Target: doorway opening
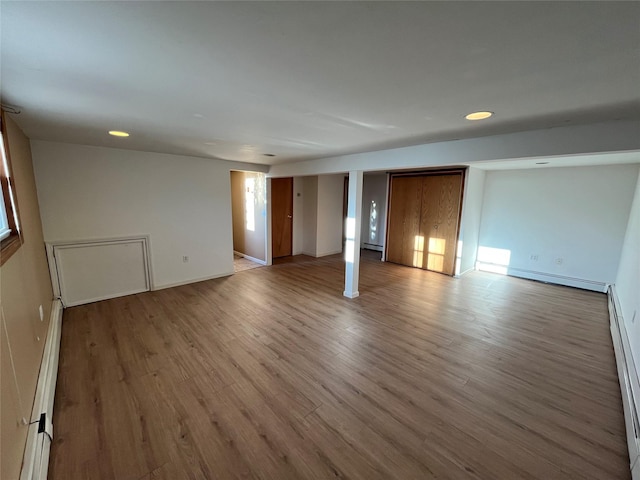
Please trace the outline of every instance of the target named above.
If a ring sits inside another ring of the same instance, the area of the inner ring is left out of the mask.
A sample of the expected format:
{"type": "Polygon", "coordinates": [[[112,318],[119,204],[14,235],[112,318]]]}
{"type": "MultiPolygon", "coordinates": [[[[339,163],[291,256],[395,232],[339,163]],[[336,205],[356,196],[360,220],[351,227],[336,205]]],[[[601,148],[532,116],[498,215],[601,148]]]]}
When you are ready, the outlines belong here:
{"type": "Polygon", "coordinates": [[[266,178],[264,173],[244,171],[231,171],[230,177],[231,183],[234,269],[235,273],[248,270],[266,265],[267,253],[266,233],[267,229],[266,198],[266,178]]]}

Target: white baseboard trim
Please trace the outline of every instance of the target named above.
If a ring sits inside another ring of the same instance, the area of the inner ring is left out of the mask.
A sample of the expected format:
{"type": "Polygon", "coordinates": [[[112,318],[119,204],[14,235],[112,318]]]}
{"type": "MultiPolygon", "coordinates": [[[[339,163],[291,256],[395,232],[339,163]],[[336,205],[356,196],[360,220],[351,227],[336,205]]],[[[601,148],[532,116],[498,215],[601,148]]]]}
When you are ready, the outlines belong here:
{"type": "Polygon", "coordinates": [[[343,295],[344,296],[351,299],[357,298],[359,295],[359,291],[354,292],[350,293],[344,290],[343,295]]]}
{"type": "Polygon", "coordinates": [[[233,275],[236,272],[230,271],[232,272],[227,272],[206,277],[199,278],[168,284],[158,285],[154,286],[154,291],[163,289],[176,287],[193,283],[197,283],[200,282],[214,279],[233,275]]]}
{"type": "Polygon", "coordinates": [[[509,267],[507,275],[545,282],[600,292],[606,294],[608,285],[604,282],[600,282],[561,275],[509,267]]]}
{"type": "Polygon", "coordinates": [[[363,249],[371,250],[376,251],[382,252],[383,250],[383,246],[366,243],[363,243],[361,247],[363,249]]]}
{"type": "Polygon", "coordinates": [[[302,254],[316,258],[319,258],[332,255],[339,254],[343,252],[342,248],[341,250],[323,253],[311,253],[303,251],[302,254]]]}
{"type": "Polygon", "coordinates": [[[316,254],[316,258],[318,258],[333,255],[340,254],[344,251],[341,249],[339,250],[337,250],[328,252],[324,252],[316,254]]]}
{"type": "Polygon", "coordinates": [[[267,263],[266,261],[262,260],[259,259],[245,254],[234,250],[234,254],[235,254],[242,257],[254,262],[262,265],[266,265],[267,263]]]}
{"type": "Polygon", "coordinates": [[[53,438],[53,411],[59,359],[63,306],[59,299],[55,299],[52,304],[50,320],[36,390],[27,438],[20,480],[45,480],[47,477],[50,445],[53,438]]]}
{"type": "Polygon", "coordinates": [[[640,417],[639,413],[640,391],[640,382],[637,369],[632,354],[629,339],[621,312],[619,301],[614,285],[611,285],[608,290],[610,321],[610,329],[613,342],[622,397],[631,471],[633,480],[640,480],[640,417]]]}
{"type": "Polygon", "coordinates": [[[591,280],[551,273],[524,269],[485,262],[476,262],[476,270],[496,272],[511,276],[566,286],[605,293],[607,292],[608,284],[604,282],[591,280]]]}
{"type": "Polygon", "coordinates": [[[475,271],[475,268],[472,267],[462,272],[455,275],[455,277],[460,277],[472,271],[475,271]]]}
{"type": "Polygon", "coordinates": [[[79,301],[77,302],[72,302],[64,305],[65,308],[70,307],[88,304],[110,299],[123,297],[149,291],[151,291],[147,288],[144,289],[134,290],[130,291],[96,297],[79,301]]]}

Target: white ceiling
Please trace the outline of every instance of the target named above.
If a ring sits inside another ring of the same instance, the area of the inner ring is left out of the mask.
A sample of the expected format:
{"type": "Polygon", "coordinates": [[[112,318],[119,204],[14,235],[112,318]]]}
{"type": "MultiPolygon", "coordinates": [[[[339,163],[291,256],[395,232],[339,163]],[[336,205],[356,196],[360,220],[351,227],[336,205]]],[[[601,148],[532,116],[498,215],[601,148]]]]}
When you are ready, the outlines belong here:
{"type": "Polygon", "coordinates": [[[20,106],[22,113],[14,118],[31,138],[272,164],[287,161],[563,125],[640,117],[640,2],[126,2],[1,2],[0,11],[2,24],[1,89],[3,103],[20,106]],[[467,112],[489,109],[496,113],[492,119],[473,123],[462,118],[467,112]],[[128,139],[115,139],[105,133],[114,128],[132,133],[128,139]]]}

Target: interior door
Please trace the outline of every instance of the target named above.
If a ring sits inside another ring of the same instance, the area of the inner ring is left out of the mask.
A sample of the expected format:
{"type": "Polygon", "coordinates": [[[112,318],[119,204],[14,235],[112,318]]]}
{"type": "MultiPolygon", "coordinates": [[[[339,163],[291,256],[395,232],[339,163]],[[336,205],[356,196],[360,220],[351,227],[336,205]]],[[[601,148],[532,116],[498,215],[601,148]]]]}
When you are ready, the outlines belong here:
{"type": "Polygon", "coordinates": [[[389,221],[387,243],[387,261],[422,268],[424,257],[424,248],[423,239],[420,235],[420,219],[422,188],[422,176],[408,176],[406,177],[392,177],[389,212],[389,221]]]}
{"type": "Polygon", "coordinates": [[[293,177],[286,178],[273,178],[271,181],[271,204],[272,226],[272,257],[277,258],[292,255],[293,190],[293,177]]]}
{"type": "Polygon", "coordinates": [[[455,174],[424,176],[423,181],[423,186],[420,230],[425,239],[425,260],[423,268],[434,271],[451,275],[454,274],[461,195],[462,181],[462,174],[455,174]]]}
{"type": "Polygon", "coordinates": [[[462,193],[463,177],[462,172],[447,172],[408,176],[392,176],[387,241],[387,261],[452,275],[454,274],[462,193]]]}

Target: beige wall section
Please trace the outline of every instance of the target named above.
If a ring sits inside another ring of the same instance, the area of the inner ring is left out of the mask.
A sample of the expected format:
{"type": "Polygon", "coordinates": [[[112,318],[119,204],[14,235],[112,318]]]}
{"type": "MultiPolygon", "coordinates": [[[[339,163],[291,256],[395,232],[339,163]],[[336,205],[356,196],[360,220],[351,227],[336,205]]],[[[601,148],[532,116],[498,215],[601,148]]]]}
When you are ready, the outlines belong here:
{"type": "Polygon", "coordinates": [[[342,249],[344,175],[328,175],[301,177],[302,205],[302,219],[300,232],[302,237],[302,254],[317,257],[340,253],[342,249]]]}
{"type": "Polygon", "coordinates": [[[321,256],[330,255],[342,252],[343,226],[344,184],[344,174],[336,175],[322,175],[318,176],[318,182],[317,203],[318,207],[317,218],[317,239],[316,256],[321,256]]]}
{"type": "Polygon", "coordinates": [[[8,480],[18,479],[26,440],[27,427],[20,423],[22,418],[29,419],[35,394],[35,389],[50,316],[52,292],[45,252],[41,222],[33,170],[29,140],[10,118],[6,118],[9,148],[12,162],[12,171],[20,215],[24,244],[0,269],[0,308],[2,312],[1,347],[1,366],[0,415],[1,421],[0,454],[1,461],[0,478],[8,480]],[[44,321],[40,321],[39,310],[41,304],[44,310],[44,321]]]}
{"type": "Polygon", "coordinates": [[[233,228],[233,247],[236,251],[260,260],[266,260],[266,236],[265,232],[266,224],[266,179],[264,173],[231,171],[232,216],[233,228]],[[246,193],[246,179],[254,179],[254,227],[253,232],[247,228],[245,201],[246,193]]]}
{"type": "Polygon", "coordinates": [[[303,177],[303,221],[302,232],[303,230],[302,251],[303,254],[315,257],[317,256],[317,225],[318,203],[318,176],[303,177]]]}

